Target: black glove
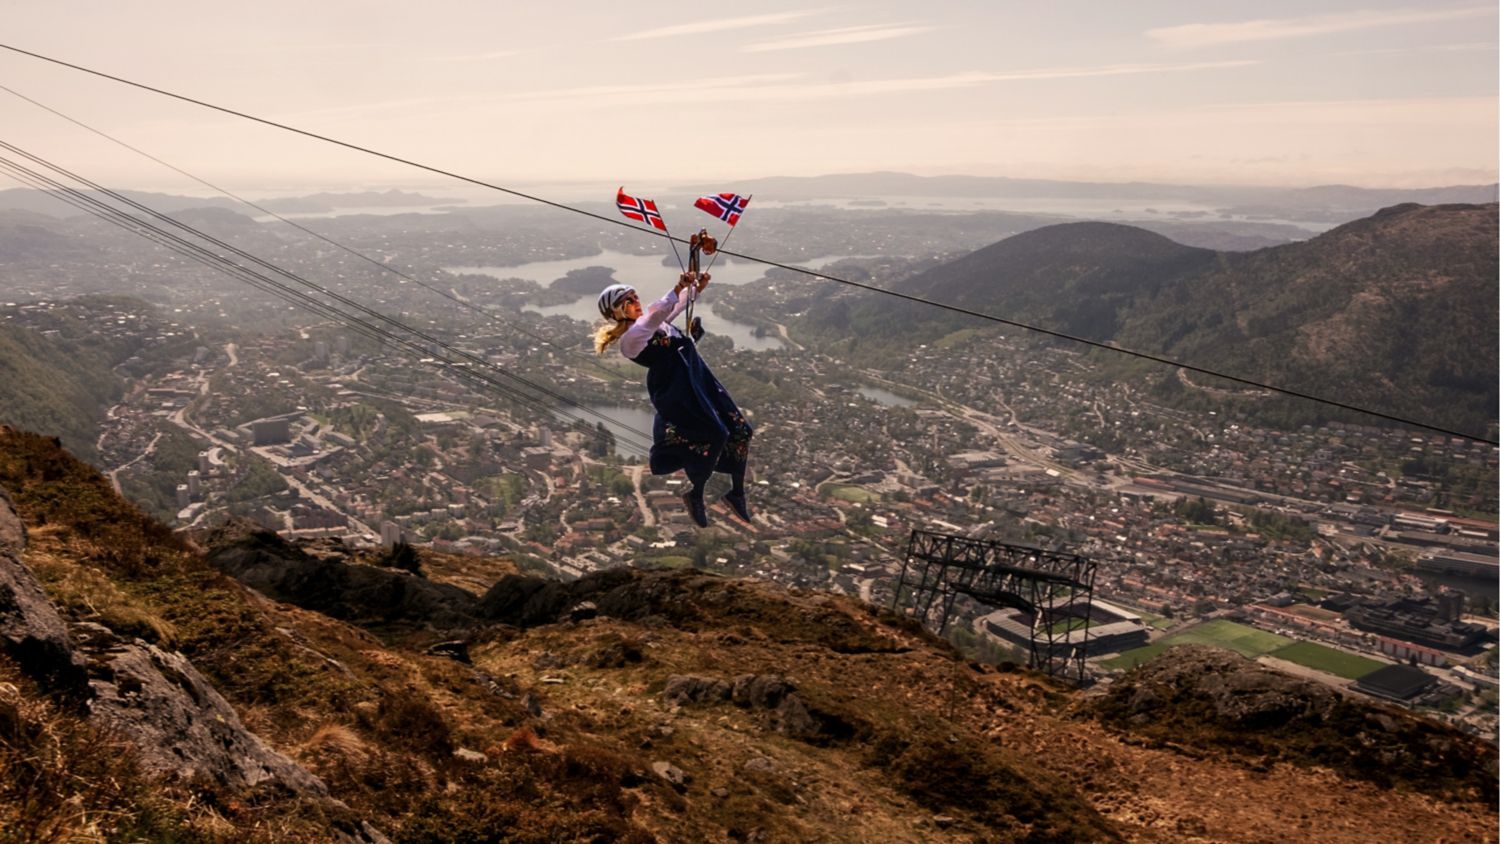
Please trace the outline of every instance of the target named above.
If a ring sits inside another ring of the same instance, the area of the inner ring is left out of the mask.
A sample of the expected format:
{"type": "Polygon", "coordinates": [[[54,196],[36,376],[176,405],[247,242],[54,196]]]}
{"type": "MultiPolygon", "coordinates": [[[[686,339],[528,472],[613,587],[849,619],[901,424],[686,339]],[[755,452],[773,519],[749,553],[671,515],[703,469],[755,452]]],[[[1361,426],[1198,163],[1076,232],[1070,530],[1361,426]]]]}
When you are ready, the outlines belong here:
{"type": "Polygon", "coordinates": [[[702,324],[701,318],[696,316],[692,318],[689,329],[689,333],[695,343],[700,341],[705,333],[702,324]]]}

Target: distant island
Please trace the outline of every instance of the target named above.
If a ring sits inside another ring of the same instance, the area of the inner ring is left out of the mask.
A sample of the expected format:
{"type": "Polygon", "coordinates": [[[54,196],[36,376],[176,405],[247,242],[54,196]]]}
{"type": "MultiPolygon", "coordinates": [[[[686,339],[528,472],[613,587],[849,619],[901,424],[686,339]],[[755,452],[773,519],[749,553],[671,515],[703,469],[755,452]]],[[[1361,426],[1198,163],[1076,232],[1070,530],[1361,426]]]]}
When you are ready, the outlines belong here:
{"type": "Polygon", "coordinates": [[[602,266],[591,266],[568,271],[565,276],[554,280],[549,286],[550,290],[576,294],[596,293],[617,281],[614,277],[614,269],[602,266]]]}
{"type": "MultiPolygon", "coordinates": [[[[1007,200],[1109,201],[1113,202],[1190,203],[1202,207],[1186,210],[1209,211],[1246,219],[1291,220],[1333,225],[1368,216],[1382,208],[1407,203],[1431,205],[1489,203],[1500,199],[1500,186],[1495,183],[1414,188],[1369,188],[1346,185],[1294,187],[1171,184],[1143,182],[1090,182],[1044,179],[957,175],[923,176],[898,172],[865,172],[802,177],[771,177],[738,182],[737,186],[742,192],[776,198],[780,202],[847,199],[850,206],[865,206],[871,198],[918,197],[952,200],[979,199],[1002,203],[1007,200]]],[[[1161,216],[1161,206],[1145,212],[1161,216]]]]}
{"type": "Polygon", "coordinates": [[[430,197],[423,194],[392,189],[383,192],[373,191],[338,193],[324,192],[298,197],[290,197],[269,199],[259,204],[271,211],[296,213],[325,212],[341,208],[374,207],[429,206],[463,204],[459,199],[430,197]]]}

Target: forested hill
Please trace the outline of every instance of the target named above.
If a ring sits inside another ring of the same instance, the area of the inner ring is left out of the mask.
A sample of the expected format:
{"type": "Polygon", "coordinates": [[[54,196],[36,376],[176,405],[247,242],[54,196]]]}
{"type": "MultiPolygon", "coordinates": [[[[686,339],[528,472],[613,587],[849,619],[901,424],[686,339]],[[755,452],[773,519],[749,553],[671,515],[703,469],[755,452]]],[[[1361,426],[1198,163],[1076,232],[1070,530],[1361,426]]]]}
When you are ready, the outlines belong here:
{"type": "Polygon", "coordinates": [[[112,373],[109,362],[95,351],[82,350],[70,344],[55,341],[34,330],[0,323],[0,399],[0,422],[55,433],[71,449],[87,459],[97,459],[96,441],[99,423],[109,405],[120,393],[124,381],[112,373]]]}
{"type": "Polygon", "coordinates": [[[1210,362],[1235,373],[1249,372],[1277,383],[1478,433],[1492,423],[1500,396],[1497,351],[1500,323],[1497,317],[1497,204],[1395,207],[1304,242],[1247,253],[1226,253],[1202,272],[1141,302],[1117,337],[1121,345],[1159,349],[1178,359],[1210,362]]]}
{"type": "Polygon", "coordinates": [[[192,332],[163,318],[153,306],[133,298],[113,296],[87,296],[64,302],[33,302],[0,306],[0,424],[28,427],[58,436],[70,450],[91,461],[98,460],[97,441],[106,411],[122,395],[128,379],[165,366],[185,366],[200,342],[192,332]]]}
{"type": "MultiPolygon", "coordinates": [[[[895,290],[1101,342],[1109,342],[1344,401],[1482,434],[1494,418],[1497,395],[1497,204],[1395,206],[1303,242],[1248,252],[1223,252],[1187,247],[1138,228],[1106,223],[1063,224],[1023,233],[897,283],[895,290]]],[[[811,330],[869,336],[903,336],[913,345],[987,323],[882,297],[839,295],[812,307],[807,316],[811,330]]]]}

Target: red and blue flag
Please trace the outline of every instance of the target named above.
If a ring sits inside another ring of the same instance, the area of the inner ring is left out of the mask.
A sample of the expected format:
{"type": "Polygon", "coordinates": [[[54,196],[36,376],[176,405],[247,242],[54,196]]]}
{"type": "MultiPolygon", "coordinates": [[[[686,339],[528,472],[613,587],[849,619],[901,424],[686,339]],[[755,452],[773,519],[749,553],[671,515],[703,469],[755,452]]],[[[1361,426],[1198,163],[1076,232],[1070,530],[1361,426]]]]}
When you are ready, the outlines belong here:
{"type": "Polygon", "coordinates": [[[731,193],[721,193],[700,198],[693,204],[698,208],[728,223],[731,227],[735,225],[748,205],[749,198],[731,193]]]}
{"type": "Polygon", "coordinates": [[[667,232],[667,227],[653,200],[635,198],[625,194],[621,185],[617,193],[617,206],[623,215],[629,219],[647,223],[659,231],[667,232]]]}

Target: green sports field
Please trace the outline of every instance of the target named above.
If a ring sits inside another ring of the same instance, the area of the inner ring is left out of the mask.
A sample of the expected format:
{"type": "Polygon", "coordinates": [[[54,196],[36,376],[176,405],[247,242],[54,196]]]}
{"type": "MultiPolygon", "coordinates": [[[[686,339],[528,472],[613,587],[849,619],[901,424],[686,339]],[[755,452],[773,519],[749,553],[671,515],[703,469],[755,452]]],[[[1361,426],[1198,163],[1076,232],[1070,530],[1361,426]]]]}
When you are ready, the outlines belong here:
{"type": "Polygon", "coordinates": [[[1295,640],[1223,619],[1216,619],[1169,635],[1148,646],[1125,652],[1102,663],[1105,667],[1121,669],[1133,667],[1150,659],[1169,647],[1185,644],[1202,644],[1224,648],[1252,658],[1294,645],[1295,640]]]}
{"type": "Polygon", "coordinates": [[[1385,666],[1383,662],[1311,642],[1297,642],[1271,652],[1269,656],[1349,679],[1355,679],[1385,666]]]}
{"type": "Polygon", "coordinates": [[[856,503],[865,504],[881,500],[879,495],[857,485],[829,485],[822,490],[831,497],[856,503]]]}

